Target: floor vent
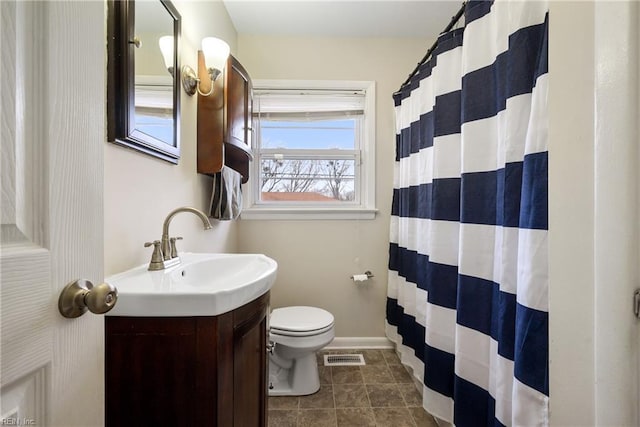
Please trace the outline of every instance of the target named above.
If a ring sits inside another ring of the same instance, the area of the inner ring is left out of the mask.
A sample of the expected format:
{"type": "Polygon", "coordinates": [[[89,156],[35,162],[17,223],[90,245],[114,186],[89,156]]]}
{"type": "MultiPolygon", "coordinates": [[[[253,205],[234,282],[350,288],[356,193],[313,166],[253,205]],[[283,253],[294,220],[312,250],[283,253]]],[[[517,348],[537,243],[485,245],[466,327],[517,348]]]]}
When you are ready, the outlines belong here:
{"type": "Polygon", "coordinates": [[[362,354],[331,354],[329,355],[324,355],[324,366],[355,366],[366,365],[362,354]]]}

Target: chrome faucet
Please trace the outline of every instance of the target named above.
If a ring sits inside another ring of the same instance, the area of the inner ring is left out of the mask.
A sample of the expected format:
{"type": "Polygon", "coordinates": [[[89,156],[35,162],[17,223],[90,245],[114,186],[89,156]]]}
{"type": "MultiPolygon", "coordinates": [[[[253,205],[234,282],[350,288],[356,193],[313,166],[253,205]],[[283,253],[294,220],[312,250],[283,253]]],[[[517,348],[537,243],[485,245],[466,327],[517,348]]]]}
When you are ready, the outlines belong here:
{"type": "Polygon", "coordinates": [[[183,212],[189,212],[194,214],[200,218],[203,224],[204,229],[208,230],[212,228],[210,221],[205,213],[195,208],[189,207],[180,207],[170,212],[164,220],[162,236],[160,242],[156,241],[152,243],[145,243],[145,246],[149,246],[154,245],[154,251],[152,255],[152,259],[149,265],[149,270],[161,270],[179,264],[180,260],[175,245],[175,241],[183,238],[179,237],[169,237],[169,226],[171,221],[176,214],[183,212]]]}

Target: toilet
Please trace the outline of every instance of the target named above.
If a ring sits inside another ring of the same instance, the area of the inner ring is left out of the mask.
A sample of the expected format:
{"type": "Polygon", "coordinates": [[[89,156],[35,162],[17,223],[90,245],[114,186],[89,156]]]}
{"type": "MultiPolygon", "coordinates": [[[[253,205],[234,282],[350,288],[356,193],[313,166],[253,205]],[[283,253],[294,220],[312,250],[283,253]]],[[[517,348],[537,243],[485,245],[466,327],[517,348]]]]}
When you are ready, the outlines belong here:
{"type": "Polygon", "coordinates": [[[300,306],[291,306],[273,310],[269,319],[269,339],[273,344],[273,348],[269,355],[269,371],[268,392],[270,396],[295,396],[312,394],[318,391],[320,387],[316,356],[316,351],[324,347],[334,339],[334,316],[329,312],[318,307],[300,306]]]}

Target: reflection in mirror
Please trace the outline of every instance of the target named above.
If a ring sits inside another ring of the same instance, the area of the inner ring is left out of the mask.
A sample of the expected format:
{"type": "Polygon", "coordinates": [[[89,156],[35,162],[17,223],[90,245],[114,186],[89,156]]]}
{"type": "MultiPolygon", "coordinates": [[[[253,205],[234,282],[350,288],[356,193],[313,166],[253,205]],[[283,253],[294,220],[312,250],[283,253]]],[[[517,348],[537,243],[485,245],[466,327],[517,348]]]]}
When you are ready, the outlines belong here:
{"type": "Polygon", "coordinates": [[[135,128],[141,132],[167,144],[172,144],[174,139],[173,118],[173,69],[174,57],[173,20],[162,3],[155,1],[137,1],[135,5],[135,24],[136,36],[141,43],[135,52],[135,128]],[[160,46],[160,39],[167,50],[170,63],[171,71],[166,67],[160,46]],[[168,41],[171,46],[166,46],[168,41]]]}
{"type": "Polygon", "coordinates": [[[180,156],[179,145],[179,99],[178,84],[179,80],[178,51],[180,32],[180,16],[169,0],[123,1],[114,0],[109,2],[109,88],[108,92],[109,106],[109,140],[145,152],[176,164],[180,156]]]}

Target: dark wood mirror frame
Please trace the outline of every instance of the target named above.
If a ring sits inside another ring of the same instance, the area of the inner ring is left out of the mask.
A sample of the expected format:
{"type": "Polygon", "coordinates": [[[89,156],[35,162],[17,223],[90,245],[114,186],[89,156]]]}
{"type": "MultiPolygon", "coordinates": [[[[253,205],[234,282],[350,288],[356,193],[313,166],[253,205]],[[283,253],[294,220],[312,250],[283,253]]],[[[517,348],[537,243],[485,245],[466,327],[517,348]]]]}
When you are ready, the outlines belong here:
{"type": "Polygon", "coordinates": [[[173,143],[169,144],[144,133],[135,128],[135,46],[132,40],[135,36],[135,5],[134,0],[108,0],[108,78],[107,91],[108,141],[137,150],[172,163],[177,164],[180,157],[180,78],[179,51],[181,27],[181,18],[177,10],[169,0],[157,0],[162,4],[173,21],[174,50],[173,85],[173,143]]]}

